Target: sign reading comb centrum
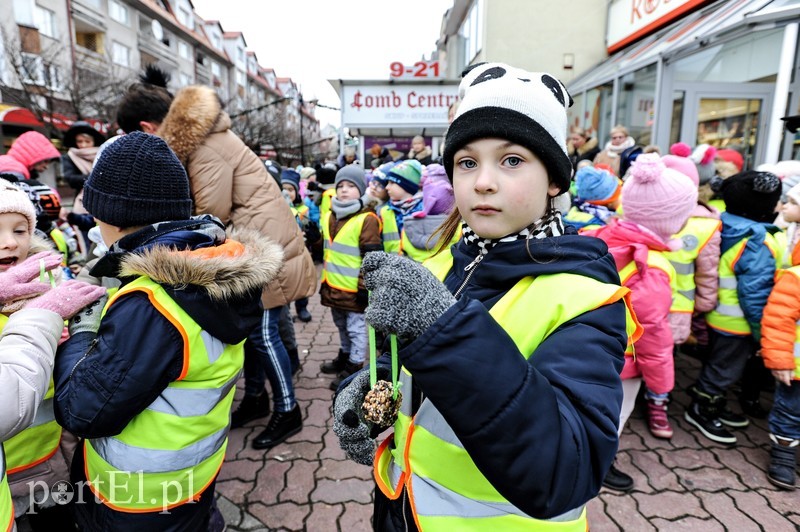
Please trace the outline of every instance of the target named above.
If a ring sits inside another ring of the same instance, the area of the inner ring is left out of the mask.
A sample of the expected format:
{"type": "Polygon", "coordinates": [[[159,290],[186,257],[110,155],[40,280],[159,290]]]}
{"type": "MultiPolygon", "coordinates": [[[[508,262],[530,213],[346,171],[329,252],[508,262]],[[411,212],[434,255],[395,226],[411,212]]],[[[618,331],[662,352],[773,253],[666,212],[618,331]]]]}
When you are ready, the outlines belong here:
{"type": "Polygon", "coordinates": [[[457,100],[458,84],[417,84],[385,83],[387,84],[344,85],[342,96],[342,123],[351,127],[388,126],[402,126],[439,127],[447,125],[448,107],[457,100]]]}

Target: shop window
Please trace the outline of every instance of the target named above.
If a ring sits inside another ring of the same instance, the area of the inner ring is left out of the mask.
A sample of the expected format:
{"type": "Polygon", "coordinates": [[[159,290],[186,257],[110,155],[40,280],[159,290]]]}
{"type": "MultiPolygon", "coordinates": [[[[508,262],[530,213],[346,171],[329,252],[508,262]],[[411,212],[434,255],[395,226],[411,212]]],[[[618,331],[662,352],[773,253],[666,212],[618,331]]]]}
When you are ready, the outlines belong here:
{"type": "Polygon", "coordinates": [[[601,148],[609,139],[609,133],[612,126],[611,119],[613,95],[613,83],[608,83],[590,90],[586,92],[587,103],[586,108],[588,116],[586,117],[584,127],[588,133],[597,138],[601,148]]]}
{"type": "Polygon", "coordinates": [[[635,72],[626,75],[620,79],[616,122],[625,126],[633,138],[637,140],[637,144],[646,145],[651,143],[655,104],[656,80],[656,65],[652,64],[635,72]]]}
{"type": "Polygon", "coordinates": [[[697,122],[697,144],[705,143],[720,148],[727,148],[737,150],[743,155],[746,169],[752,167],[759,133],[758,128],[762,103],[760,99],[701,98],[699,102],[697,122]]]}
{"type": "Polygon", "coordinates": [[[676,81],[701,82],[725,82],[736,83],[759,82],[774,82],[777,76],[783,37],[783,29],[754,32],[744,37],[722,44],[712,46],[677,61],[674,68],[676,81]]]}
{"type": "MultiPolygon", "coordinates": [[[[792,139],[791,147],[787,158],[794,160],[800,160],[800,130],[793,134],[785,130],[785,133],[787,137],[792,139]]],[[[800,115],[800,104],[799,102],[797,112],[793,114],[800,115]]]]}
{"type": "Polygon", "coordinates": [[[673,98],[670,137],[670,146],[680,141],[684,103],[685,99],[685,91],[673,91],[673,98]]]}
{"type": "Polygon", "coordinates": [[[584,127],[583,102],[584,97],[583,93],[572,95],[574,103],[567,111],[569,128],[576,127],[584,127]]]}

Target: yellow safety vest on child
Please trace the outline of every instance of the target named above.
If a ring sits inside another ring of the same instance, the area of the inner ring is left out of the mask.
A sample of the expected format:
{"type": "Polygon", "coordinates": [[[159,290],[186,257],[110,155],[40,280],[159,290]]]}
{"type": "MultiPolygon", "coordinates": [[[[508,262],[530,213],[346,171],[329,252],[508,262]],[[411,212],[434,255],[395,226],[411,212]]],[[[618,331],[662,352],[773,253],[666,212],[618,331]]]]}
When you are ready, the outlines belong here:
{"type": "Polygon", "coordinates": [[[721,229],[721,221],[712,218],[690,217],[684,228],[673,237],[681,240],[682,244],[681,250],[664,252],[665,256],[673,266],[676,274],[676,292],[670,312],[677,313],[690,313],[694,312],[696,283],[694,278],[695,270],[695,263],[700,253],[717,231],[721,229]]]}
{"type": "MultiPolygon", "coordinates": [[[[397,500],[406,488],[417,526],[422,531],[493,530],[497,531],[548,530],[585,532],[588,526],[585,507],[580,507],[550,520],[534,519],[511,504],[487,480],[455,437],[446,421],[426,398],[415,415],[408,400],[402,400],[393,435],[386,439],[378,449],[374,463],[374,477],[383,494],[391,500],[397,500]]],[[[564,273],[523,278],[491,308],[490,314],[513,339],[523,356],[528,357],[544,339],[562,324],[588,311],[624,299],[628,309],[627,327],[630,340],[636,340],[641,334],[641,326],[636,322],[629,305],[627,288],[603,283],[584,276],[564,273]],[[551,303],[554,315],[547,319],[530,321],[526,317],[530,308],[540,308],[542,300],[551,303]]],[[[443,280],[452,267],[453,259],[451,252],[443,252],[424,263],[438,279],[443,280]]],[[[403,366],[399,375],[403,390],[412,390],[412,374],[403,366]]]]}
{"type": "Polygon", "coordinates": [[[322,219],[322,230],[324,250],[323,254],[324,262],[321,281],[336,289],[354,293],[358,291],[358,283],[362,259],[360,247],[360,237],[364,222],[368,216],[377,216],[371,212],[356,214],[348,220],[332,240],[331,236],[330,225],[332,213],[328,212],[322,219]]]}
{"type": "Polygon", "coordinates": [[[384,251],[391,254],[400,254],[401,250],[400,240],[401,236],[394,211],[388,205],[384,205],[380,210],[379,215],[382,225],[382,229],[381,233],[384,251]]]}
{"type": "Polygon", "coordinates": [[[14,523],[14,512],[11,494],[7,478],[4,452],[2,443],[0,443],[0,531],[7,532],[13,529],[14,523]]]}
{"type": "Polygon", "coordinates": [[[92,491],[104,504],[117,511],[131,513],[160,512],[198,499],[215,478],[223,462],[228,439],[229,418],[237,381],[241,373],[244,358],[243,343],[228,345],[208,334],[170,297],[164,288],[147,277],[142,276],[120,289],[106,306],[106,311],[120,296],[137,291],[144,292],[155,308],[177,328],[183,339],[183,367],[179,378],[171,383],[151,405],[132,419],[119,435],[111,437],[87,439],[84,446],[85,473],[92,491]]]}

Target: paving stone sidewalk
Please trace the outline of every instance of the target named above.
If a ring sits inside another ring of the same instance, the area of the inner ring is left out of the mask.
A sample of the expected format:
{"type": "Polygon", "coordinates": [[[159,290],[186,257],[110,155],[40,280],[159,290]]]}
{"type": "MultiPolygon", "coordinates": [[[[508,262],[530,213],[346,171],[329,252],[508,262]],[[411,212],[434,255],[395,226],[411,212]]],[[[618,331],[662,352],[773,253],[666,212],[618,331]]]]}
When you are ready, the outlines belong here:
{"type": "MultiPolygon", "coordinates": [[[[800,494],[776,490],[765,478],[769,446],[766,420],[755,420],[748,429],[736,431],[741,443],[733,450],[697,437],[681,416],[689,400],[684,391],[699,371],[699,362],[679,354],[676,363],[676,389],[670,415],[676,432],[671,442],[651,437],[641,412],[635,412],[622,436],[617,466],[635,478],[636,488],[625,496],[605,490],[588,506],[591,532],[617,531],[680,530],[792,531],[800,529],[800,494]]],[[[249,442],[264,428],[267,420],[259,420],[231,432],[227,454],[217,482],[218,502],[231,531],[369,531],[374,485],[369,468],[347,460],[334,435],[330,411],[332,394],[328,387],[332,377],[319,372],[320,362],[336,357],[339,336],[327,308],[320,306],[318,297],[312,297],[308,306],[314,318],[309,324],[295,323],[303,370],[295,378],[297,398],[303,412],[304,430],[268,452],[253,450],[249,442]]],[[[240,382],[237,403],[243,393],[240,382]]]]}

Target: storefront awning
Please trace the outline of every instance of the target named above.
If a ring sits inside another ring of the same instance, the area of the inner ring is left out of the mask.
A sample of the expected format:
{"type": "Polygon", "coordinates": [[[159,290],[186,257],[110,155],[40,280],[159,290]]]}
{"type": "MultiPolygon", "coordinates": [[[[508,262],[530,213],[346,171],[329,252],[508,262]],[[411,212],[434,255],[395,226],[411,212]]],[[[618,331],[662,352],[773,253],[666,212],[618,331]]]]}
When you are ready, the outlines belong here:
{"type": "Polygon", "coordinates": [[[734,33],[751,30],[757,26],[762,30],[785,21],[796,20],[800,13],[800,0],[724,0],[690,14],[679,21],[645,38],[641,41],[612,55],[571,82],[568,87],[571,93],[576,94],[611,81],[617,77],[657,62],[659,58],[666,59],[686,52],[692,48],[705,46],[721,38],[725,38],[734,33]]]}
{"type": "MultiPolygon", "coordinates": [[[[5,124],[36,128],[44,128],[45,124],[30,110],[20,107],[4,104],[0,104],[0,124],[5,124]]],[[[51,123],[57,130],[66,131],[76,120],[61,114],[55,113],[44,115],[45,122],[51,123]]],[[[104,134],[108,133],[108,125],[98,120],[86,119],[90,124],[104,134]]]]}

